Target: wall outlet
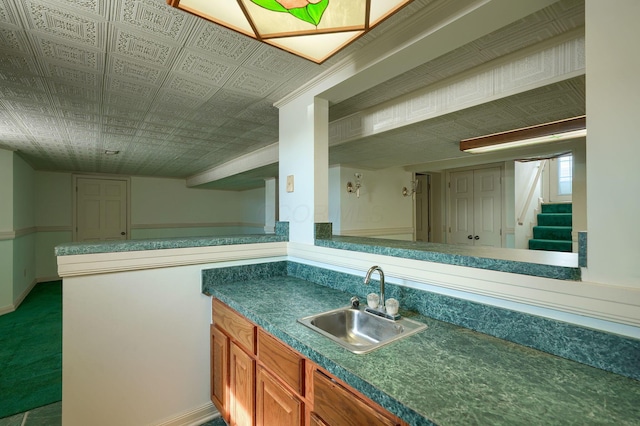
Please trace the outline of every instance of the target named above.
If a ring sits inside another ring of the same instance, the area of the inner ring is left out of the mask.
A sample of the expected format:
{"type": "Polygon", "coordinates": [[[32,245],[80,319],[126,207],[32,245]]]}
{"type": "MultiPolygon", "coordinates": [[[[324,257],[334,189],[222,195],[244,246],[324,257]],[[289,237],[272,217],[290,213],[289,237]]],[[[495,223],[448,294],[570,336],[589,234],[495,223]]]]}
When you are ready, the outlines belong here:
{"type": "Polygon", "coordinates": [[[290,193],[294,192],[294,175],[288,175],[286,181],[286,190],[289,194],[290,193]]]}

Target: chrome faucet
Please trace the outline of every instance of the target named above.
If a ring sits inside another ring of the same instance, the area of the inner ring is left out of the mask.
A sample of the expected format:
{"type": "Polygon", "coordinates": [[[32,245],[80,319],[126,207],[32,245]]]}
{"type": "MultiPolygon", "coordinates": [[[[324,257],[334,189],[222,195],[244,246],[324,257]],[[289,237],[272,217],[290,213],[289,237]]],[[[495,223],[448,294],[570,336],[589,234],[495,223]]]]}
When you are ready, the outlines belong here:
{"type": "Polygon", "coordinates": [[[381,268],[377,265],[371,267],[367,272],[364,281],[364,285],[368,285],[370,281],[372,273],[378,271],[380,279],[380,301],[378,309],[384,312],[385,300],[385,283],[384,274],[381,268]]]}

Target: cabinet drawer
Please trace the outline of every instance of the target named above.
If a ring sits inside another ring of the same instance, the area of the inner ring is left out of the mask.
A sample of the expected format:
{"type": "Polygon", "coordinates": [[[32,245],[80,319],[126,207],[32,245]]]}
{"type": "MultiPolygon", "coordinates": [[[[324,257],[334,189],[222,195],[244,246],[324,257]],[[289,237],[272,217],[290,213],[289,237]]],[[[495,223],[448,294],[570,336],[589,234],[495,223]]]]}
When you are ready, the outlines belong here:
{"type": "Polygon", "coordinates": [[[314,373],[314,401],[313,410],[327,425],[372,426],[390,426],[399,424],[400,423],[386,416],[376,409],[369,405],[354,394],[322,373],[317,370],[314,373]]]}
{"type": "Polygon", "coordinates": [[[252,354],[256,354],[256,326],[245,318],[218,300],[214,298],[212,303],[213,315],[213,323],[219,328],[223,330],[233,339],[248,352],[252,354]]]}
{"type": "Polygon", "coordinates": [[[272,372],[295,390],[301,395],[303,394],[303,384],[302,377],[304,369],[304,362],[302,357],[293,350],[260,328],[258,331],[258,359],[272,372]]]}

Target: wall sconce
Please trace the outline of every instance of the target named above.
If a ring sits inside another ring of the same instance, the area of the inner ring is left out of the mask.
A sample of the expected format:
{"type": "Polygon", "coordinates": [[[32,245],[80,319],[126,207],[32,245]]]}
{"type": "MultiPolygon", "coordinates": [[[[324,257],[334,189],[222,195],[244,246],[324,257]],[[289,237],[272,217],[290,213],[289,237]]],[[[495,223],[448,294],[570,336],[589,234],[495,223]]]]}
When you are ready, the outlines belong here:
{"type": "Polygon", "coordinates": [[[356,173],[354,174],[355,178],[355,184],[351,182],[352,181],[347,182],[347,193],[351,194],[355,193],[358,199],[360,197],[360,193],[362,174],[360,173],[356,173]]]}
{"type": "Polygon", "coordinates": [[[411,197],[415,199],[415,195],[417,191],[419,185],[419,181],[416,179],[417,180],[412,180],[410,183],[410,189],[406,188],[408,187],[403,187],[402,190],[402,194],[404,197],[413,196],[411,197]]]}
{"type": "Polygon", "coordinates": [[[460,141],[460,150],[465,152],[474,153],[483,153],[498,150],[563,140],[586,136],[586,116],[579,116],[573,118],[557,121],[535,126],[468,139],[460,141]]]}

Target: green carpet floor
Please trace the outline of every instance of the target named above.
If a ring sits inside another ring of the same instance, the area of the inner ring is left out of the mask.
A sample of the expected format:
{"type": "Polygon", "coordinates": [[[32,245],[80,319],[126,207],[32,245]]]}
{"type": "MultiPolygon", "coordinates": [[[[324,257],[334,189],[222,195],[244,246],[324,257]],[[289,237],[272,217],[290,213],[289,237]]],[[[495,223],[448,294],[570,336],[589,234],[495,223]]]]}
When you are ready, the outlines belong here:
{"type": "Polygon", "coordinates": [[[16,311],[0,316],[0,418],[26,411],[61,400],[62,394],[62,281],[55,281],[36,285],[16,311]]]}

